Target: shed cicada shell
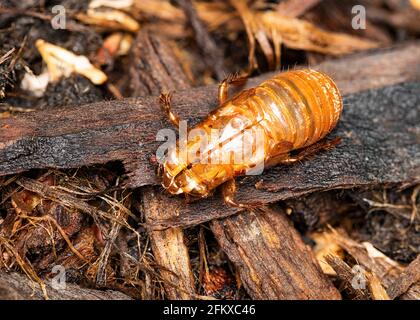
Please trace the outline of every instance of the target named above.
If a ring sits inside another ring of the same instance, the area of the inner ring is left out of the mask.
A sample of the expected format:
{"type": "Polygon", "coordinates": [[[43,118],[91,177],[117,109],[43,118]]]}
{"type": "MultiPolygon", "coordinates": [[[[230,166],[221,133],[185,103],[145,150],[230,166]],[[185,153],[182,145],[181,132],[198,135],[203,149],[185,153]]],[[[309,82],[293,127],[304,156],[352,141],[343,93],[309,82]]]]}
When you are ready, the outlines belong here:
{"type": "MultiPolygon", "coordinates": [[[[318,71],[308,69],[285,72],[263,82],[259,86],[242,91],[230,99],[227,98],[229,85],[243,84],[247,79],[239,77],[232,77],[225,80],[219,85],[219,97],[220,105],[195,127],[188,131],[188,138],[178,140],[176,146],[169,151],[163,165],[163,186],[171,194],[185,194],[195,197],[206,197],[217,187],[223,184],[223,192],[225,200],[228,204],[238,206],[247,206],[236,202],[234,198],[235,186],[235,177],[248,174],[261,173],[261,169],[280,164],[289,164],[300,160],[317,151],[330,147],[339,141],[326,141],[322,139],[336,126],[343,108],[342,98],[337,87],[330,77],[318,71]],[[293,150],[299,151],[294,155],[290,155],[293,150]]],[[[171,112],[169,95],[161,95],[161,100],[170,119],[178,125],[180,120],[171,112]]]]}

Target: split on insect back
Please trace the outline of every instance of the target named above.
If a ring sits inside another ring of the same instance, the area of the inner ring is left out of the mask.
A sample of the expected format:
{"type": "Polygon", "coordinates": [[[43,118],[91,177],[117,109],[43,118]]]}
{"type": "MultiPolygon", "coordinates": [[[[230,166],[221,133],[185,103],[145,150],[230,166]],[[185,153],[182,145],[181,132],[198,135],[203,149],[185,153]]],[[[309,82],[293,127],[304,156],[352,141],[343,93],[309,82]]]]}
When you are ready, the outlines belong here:
{"type": "Polygon", "coordinates": [[[162,152],[166,151],[162,165],[163,187],[171,194],[185,194],[192,197],[200,198],[208,196],[221,184],[225,202],[230,205],[246,208],[252,208],[260,204],[242,204],[235,201],[235,176],[261,174],[265,168],[281,164],[290,164],[303,159],[323,149],[329,148],[338,143],[339,139],[328,141],[323,139],[336,125],[342,112],[343,104],[341,96],[337,87],[330,77],[318,71],[307,69],[281,73],[253,88],[242,91],[229,100],[228,95],[229,86],[243,84],[247,79],[237,76],[229,77],[219,85],[219,106],[200,123],[190,130],[187,130],[186,123],[171,112],[170,95],[161,94],[161,102],[168,117],[179,129],[179,140],[169,148],[160,148],[156,157],[162,159],[162,152]],[[294,150],[299,152],[293,156],[289,153],[294,150]]]}

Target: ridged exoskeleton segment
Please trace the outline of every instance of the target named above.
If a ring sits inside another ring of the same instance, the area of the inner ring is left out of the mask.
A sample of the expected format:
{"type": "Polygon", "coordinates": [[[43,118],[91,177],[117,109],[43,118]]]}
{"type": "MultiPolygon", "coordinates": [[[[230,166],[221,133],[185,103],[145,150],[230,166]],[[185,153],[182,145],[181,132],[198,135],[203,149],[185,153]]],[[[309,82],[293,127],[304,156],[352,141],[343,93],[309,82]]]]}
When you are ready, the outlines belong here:
{"type": "Polygon", "coordinates": [[[169,153],[164,165],[163,186],[172,194],[184,193],[202,197],[206,196],[215,188],[224,182],[236,176],[243,175],[249,170],[262,165],[271,166],[286,160],[290,151],[307,147],[322,139],[336,126],[343,107],[341,96],[336,86],[330,77],[320,72],[308,69],[281,73],[255,87],[241,92],[228,101],[222,104],[192,130],[184,147],[186,156],[182,157],[181,143],[178,141],[177,147],[169,153]]]}

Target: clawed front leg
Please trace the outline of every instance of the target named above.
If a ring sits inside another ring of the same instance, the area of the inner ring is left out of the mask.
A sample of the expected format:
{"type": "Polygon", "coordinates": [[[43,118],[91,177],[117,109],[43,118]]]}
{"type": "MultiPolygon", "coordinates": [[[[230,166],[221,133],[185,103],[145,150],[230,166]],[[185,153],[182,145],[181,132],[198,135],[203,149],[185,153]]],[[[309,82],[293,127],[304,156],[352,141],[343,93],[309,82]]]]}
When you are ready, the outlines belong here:
{"type": "Polygon", "coordinates": [[[231,206],[246,209],[254,209],[263,205],[263,204],[259,202],[245,203],[247,204],[242,203],[238,203],[235,199],[236,189],[236,183],[235,179],[233,179],[226,181],[222,186],[222,193],[225,203],[231,206]]]}
{"type": "Polygon", "coordinates": [[[161,104],[168,118],[171,122],[172,124],[178,128],[179,128],[180,118],[172,112],[171,99],[171,93],[161,93],[160,97],[159,98],[161,104]]]}
{"type": "Polygon", "coordinates": [[[219,84],[218,95],[220,104],[224,103],[228,98],[229,85],[230,86],[243,86],[246,82],[248,78],[248,74],[243,75],[241,76],[238,74],[233,74],[235,75],[230,75],[219,84]]]}

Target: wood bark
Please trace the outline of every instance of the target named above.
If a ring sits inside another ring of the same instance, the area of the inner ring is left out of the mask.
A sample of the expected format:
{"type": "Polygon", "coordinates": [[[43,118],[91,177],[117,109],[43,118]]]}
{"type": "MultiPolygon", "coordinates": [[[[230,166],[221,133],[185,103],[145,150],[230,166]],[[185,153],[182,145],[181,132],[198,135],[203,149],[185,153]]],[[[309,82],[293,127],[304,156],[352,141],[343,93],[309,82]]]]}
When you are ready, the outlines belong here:
{"type": "MultiPolygon", "coordinates": [[[[178,227],[159,231],[151,231],[150,236],[152,248],[156,262],[161,266],[160,273],[164,281],[165,290],[168,298],[172,300],[177,299],[194,299],[195,295],[194,277],[191,270],[190,260],[188,250],[184,242],[184,234],[182,229],[178,227]]],[[[146,187],[142,195],[144,213],[146,217],[146,221],[160,217],[170,217],[174,215],[161,199],[159,192],[155,192],[152,187],[146,187]]]]}
{"type": "Polygon", "coordinates": [[[151,36],[149,32],[145,31],[141,31],[137,35],[130,54],[130,60],[131,64],[129,68],[129,86],[131,90],[130,96],[134,97],[147,96],[152,95],[156,96],[163,92],[186,89],[190,87],[190,83],[187,77],[183,71],[180,64],[174,55],[169,44],[165,40],[158,36],[151,36]]]}
{"type": "Polygon", "coordinates": [[[388,289],[389,296],[394,299],[402,295],[408,291],[411,286],[415,286],[420,287],[420,255],[418,255],[416,259],[411,262],[398,277],[391,284],[388,289]]]}
{"type": "MultiPolygon", "coordinates": [[[[26,114],[21,114],[0,120],[0,175],[12,174],[35,168],[70,168],[107,162],[115,160],[123,161],[129,174],[128,185],[134,187],[157,183],[154,172],[154,168],[150,163],[150,158],[155,152],[160,143],[155,141],[156,132],[163,127],[171,127],[163,115],[157,97],[144,97],[146,98],[127,99],[89,104],[72,108],[60,108],[51,113],[51,111],[39,111],[26,114]]],[[[420,51],[420,43],[415,43],[406,46],[379,50],[322,63],[316,68],[329,74],[333,77],[344,94],[352,93],[420,78],[420,67],[417,61],[420,51]]],[[[174,94],[173,100],[174,110],[183,118],[195,123],[217,105],[217,86],[212,86],[183,90],[174,94]]],[[[270,73],[250,80],[248,85],[253,86],[274,74],[270,73]]]]}
{"type": "Polygon", "coordinates": [[[268,210],[264,212],[248,212],[224,219],[212,221],[211,228],[222,248],[238,269],[243,283],[248,292],[253,299],[341,299],[338,291],[323,274],[311,250],[302,240],[286,216],[279,212],[268,210]]]}
{"type": "MultiPolygon", "coordinates": [[[[336,298],[340,295],[314,264],[314,259],[311,251],[304,246],[294,228],[285,221],[279,224],[280,229],[268,229],[267,225],[255,224],[252,217],[244,215],[241,220],[235,223],[237,230],[247,229],[251,226],[256,236],[270,239],[282,237],[284,242],[290,243],[293,247],[293,251],[279,250],[278,256],[283,258],[278,260],[280,265],[273,268],[273,274],[267,274],[267,269],[259,267],[263,265],[272,265],[272,248],[262,245],[257,248],[260,254],[257,265],[255,259],[249,262],[249,268],[243,268],[245,259],[238,257],[227,246],[222,246],[223,250],[236,262],[241,261],[239,265],[235,263],[249,286],[247,288],[254,298],[290,299],[319,298],[326,298],[329,294],[336,298]],[[272,291],[264,289],[257,291],[251,289],[260,286],[253,282],[255,277],[259,277],[261,282],[268,277],[276,278],[270,285],[272,291]],[[282,268],[287,268],[295,270],[288,276],[289,288],[299,288],[300,293],[285,290],[281,280],[284,280],[282,268]],[[297,260],[307,262],[299,265],[292,263],[297,260]],[[254,277],[249,276],[251,267],[254,272],[254,277]],[[317,285],[315,289],[311,281],[315,281],[317,285]],[[308,264],[313,268],[305,268],[308,264]]],[[[178,227],[149,232],[153,251],[157,263],[163,267],[160,271],[168,298],[173,299],[190,299],[195,296],[194,279],[191,269],[188,251],[184,243],[184,237],[182,229],[178,227]]],[[[170,52],[159,39],[155,40],[148,37],[146,33],[140,33],[137,39],[142,48],[148,55],[138,54],[136,61],[142,61],[139,65],[149,65],[153,68],[136,71],[139,75],[132,78],[143,80],[135,82],[140,89],[144,83],[149,90],[154,88],[156,92],[179,89],[179,85],[172,74],[158,70],[176,70],[176,59],[167,59],[163,62],[161,57],[171,57],[170,52]],[[160,42],[160,47],[151,46],[152,42],[160,42]]],[[[157,189],[153,187],[147,187],[142,190],[143,211],[147,222],[159,219],[175,218],[175,213],[171,209],[171,201],[157,189]]],[[[253,242],[242,243],[242,255],[254,257],[256,248],[253,242]]],[[[231,233],[229,239],[236,243],[243,242],[242,233],[231,233]]],[[[219,232],[215,232],[215,237],[219,242],[224,243],[225,236],[219,232]]],[[[237,219],[233,217],[225,220],[225,224],[237,219]]]]}
{"type": "MultiPolygon", "coordinates": [[[[227,208],[220,199],[220,195],[188,205],[180,198],[169,198],[160,191],[151,159],[160,143],[155,141],[157,130],[171,125],[165,120],[156,96],[99,103],[58,109],[53,113],[42,111],[0,120],[0,175],[13,174],[36,168],[68,168],[120,160],[127,170],[127,187],[148,186],[142,189],[142,208],[149,226],[153,253],[159,265],[168,299],[192,299],[195,295],[194,281],[187,248],[184,243],[182,227],[193,225],[217,218],[224,218],[211,221],[211,228],[222,248],[238,269],[243,283],[253,299],[340,299],[340,294],[322,273],[311,251],[284,215],[271,209],[266,212],[245,212],[241,215],[231,216],[239,211],[235,208],[227,208]]],[[[246,177],[239,180],[240,190],[237,198],[242,202],[257,200],[266,204],[322,190],[376,185],[411,184],[420,182],[420,152],[418,137],[420,83],[411,81],[420,80],[420,67],[417,61],[420,51],[420,43],[415,43],[404,46],[358,54],[320,64],[316,68],[331,75],[345,95],[346,109],[339,126],[332,135],[343,137],[343,143],[335,149],[292,167],[276,167],[257,177],[246,177]]],[[[217,105],[216,86],[190,89],[188,81],[164,41],[140,32],[138,40],[139,46],[133,48],[132,57],[137,63],[131,69],[133,96],[158,95],[161,91],[174,90],[180,91],[174,97],[174,110],[195,124],[217,105]]],[[[32,285],[19,274],[6,274],[0,272],[0,298],[29,299],[32,295],[32,285]]],[[[68,283],[68,288],[62,292],[47,286],[51,299],[127,299],[126,295],[115,292],[84,289],[68,283]]],[[[406,296],[418,290],[418,259],[388,286],[392,296],[406,296]]],[[[274,74],[270,73],[248,81],[251,87],[274,74]]],[[[46,186],[44,191],[54,198],[54,190],[46,186]]],[[[36,287],[34,298],[42,298],[42,292],[36,287]]],[[[220,77],[221,69],[217,68],[215,73],[220,77]]],[[[87,210],[91,207],[80,205],[87,210]]]]}
{"type": "MultiPolygon", "coordinates": [[[[132,96],[137,96],[153,94],[158,94],[163,91],[186,89],[190,84],[172,50],[165,40],[157,36],[151,36],[146,30],[138,33],[132,52],[132,65],[130,69],[131,78],[132,96]]],[[[188,249],[184,242],[184,234],[182,228],[172,228],[166,230],[150,232],[151,245],[156,262],[160,265],[160,272],[167,297],[172,300],[177,299],[191,299],[195,297],[194,277],[191,269],[188,249]]],[[[160,200],[161,196],[151,187],[147,187],[142,190],[142,208],[147,221],[162,218],[170,218],[174,215],[169,206],[164,205],[165,201],[160,200]]]]}
{"type": "Polygon", "coordinates": [[[419,258],[415,259],[409,266],[405,268],[386,256],[372,251],[370,243],[359,243],[348,236],[345,231],[341,229],[334,233],[334,241],[352,256],[357,262],[357,263],[373,273],[378,277],[387,291],[390,298],[394,298],[398,297],[403,300],[420,300],[420,282],[418,279],[418,262],[419,258]]]}
{"type": "MultiPolygon", "coordinates": [[[[420,121],[420,83],[409,83],[405,84],[368,91],[350,96],[345,99],[347,106],[337,127],[329,137],[341,136],[342,142],[332,150],[322,152],[298,165],[288,166],[278,166],[270,169],[260,176],[249,176],[239,179],[237,198],[239,202],[261,202],[265,204],[323,190],[375,186],[382,185],[389,186],[402,183],[413,184],[420,182],[420,146],[418,142],[417,126],[420,121]]],[[[200,200],[187,206],[181,198],[173,198],[173,208],[178,213],[175,219],[154,221],[154,227],[183,226],[193,225],[234,214],[239,210],[224,205],[220,195],[216,194],[210,198],[200,200]]]]}
{"type": "MultiPolygon", "coordinates": [[[[340,136],[344,139],[336,149],[322,153],[312,159],[290,167],[281,166],[270,169],[261,176],[244,178],[239,181],[239,201],[259,201],[269,203],[321,190],[418,181],[419,149],[416,127],[419,121],[418,106],[418,83],[399,86],[369,91],[345,97],[346,107],[341,121],[332,136],[340,136]]],[[[123,162],[127,171],[127,186],[134,187],[160,183],[155,174],[155,166],[150,160],[161,143],[155,140],[157,131],[163,127],[171,128],[160,109],[157,96],[99,103],[57,110],[53,113],[43,111],[20,115],[0,120],[0,175],[11,174],[34,168],[67,168],[118,160],[123,162]]],[[[420,44],[414,43],[405,46],[357,54],[352,56],[323,63],[316,67],[333,76],[343,94],[347,94],[420,78],[420,67],[417,61],[420,51],[420,44]]],[[[175,219],[155,222],[156,227],[193,225],[209,220],[235,214],[237,209],[227,208],[217,195],[186,206],[182,198],[171,198],[171,210],[178,215],[175,219]]],[[[216,85],[174,93],[174,110],[193,125],[217,105],[216,85]]],[[[255,85],[267,76],[251,79],[249,85],[255,85]]]]}
{"type": "MultiPolygon", "coordinates": [[[[0,300],[42,300],[45,298],[40,286],[36,283],[31,281],[24,275],[15,272],[9,273],[0,270],[0,300]]],[[[48,281],[45,281],[46,289],[49,299],[56,300],[132,300],[130,297],[120,292],[109,290],[104,291],[82,288],[75,284],[67,283],[65,289],[54,289],[48,281]]]]}

